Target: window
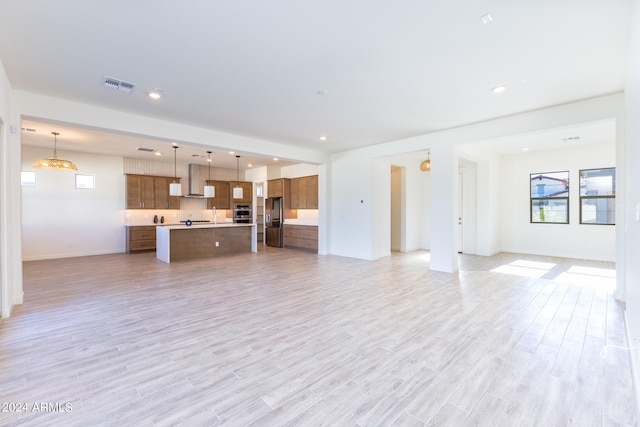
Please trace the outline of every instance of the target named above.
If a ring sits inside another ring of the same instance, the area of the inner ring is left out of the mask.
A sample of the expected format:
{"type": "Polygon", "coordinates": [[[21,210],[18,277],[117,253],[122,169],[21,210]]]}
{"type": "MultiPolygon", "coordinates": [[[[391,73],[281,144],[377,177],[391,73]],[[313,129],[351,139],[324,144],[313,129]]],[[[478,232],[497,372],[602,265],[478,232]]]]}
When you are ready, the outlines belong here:
{"type": "Polygon", "coordinates": [[[604,168],[602,169],[596,169],[580,170],[580,224],[615,225],[615,168],[604,168]]]}
{"type": "Polygon", "coordinates": [[[530,201],[531,223],[554,223],[569,224],[569,171],[555,172],[530,174],[530,201]]]}
{"type": "Polygon", "coordinates": [[[37,172],[33,171],[22,170],[21,173],[21,185],[25,187],[36,187],[36,173],[37,172]]]}
{"type": "Polygon", "coordinates": [[[75,187],[78,189],[93,189],[95,188],[94,177],[93,175],[88,175],[76,174],[75,177],[75,187]]]}

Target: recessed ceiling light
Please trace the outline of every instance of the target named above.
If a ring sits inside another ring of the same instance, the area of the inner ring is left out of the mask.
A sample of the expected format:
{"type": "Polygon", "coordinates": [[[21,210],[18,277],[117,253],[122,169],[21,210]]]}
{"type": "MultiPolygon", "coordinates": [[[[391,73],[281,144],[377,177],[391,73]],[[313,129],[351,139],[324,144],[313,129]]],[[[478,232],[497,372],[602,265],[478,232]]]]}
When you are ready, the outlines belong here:
{"type": "Polygon", "coordinates": [[[233,151],[229,151],[229,155],[230,154],[232,155],[236,153],[233,151]]]}
{"type": "Polygon", "coordinates": [[[162,95],[163,89],[158,88],[154,88],[153,90],[149,92],[148,96],[153,99],[155,100],[160,99],[162,95]]]}
{"type": "Polygon", "coordinates": [[[278,158],[273,158],[274,161],[278,161],[278,158]]]}
{"type": "Polygon", "coordinates": [[[253,164],[249,163],[247,166],[250,168],[253,167],[253,164]]]}
{"type": "Polygon", "coordinates": [[[323,89],[318,89],[316,93],[321,96],[324,95],[328,94],[328,91],[323,89]]]}
{"type": "Polygon", "coordinates": [[[530,149],[527,147],[525,147],[521,150],[523,151],[527,151],[530,149]]]}
{"type": "Polygon", "coordinates": [[[503,85],[499,85],[492,88],[492,92],[495,93],[500,93],[504,92],[507,88],[507,87],[503,85]]]}
{"type": "Polygon", "coordinates": [[[530,83],[532,81],[528,78],[523,78],[521,81],[521,83],[526,84],[530,83]]]}
{"type": "Polygon", "coordinates": [[[324,141],[328,138],[325,136],[320,136],[320,138],[318,138],[322,141],[324,141]]]}
{"type": "Polygon", "coordinates": [[[488,13],[486,14],[479,17],[481,18],[479,18],[482,23],[485,24],[491,23],[493,20],[490,14],[488,13]]]}
{"type": "Polygon", "coordinates": [[[163,153],[158,151],[157,150],[154,154],[157,156],[159,156],[163,155],[163,153]]]}

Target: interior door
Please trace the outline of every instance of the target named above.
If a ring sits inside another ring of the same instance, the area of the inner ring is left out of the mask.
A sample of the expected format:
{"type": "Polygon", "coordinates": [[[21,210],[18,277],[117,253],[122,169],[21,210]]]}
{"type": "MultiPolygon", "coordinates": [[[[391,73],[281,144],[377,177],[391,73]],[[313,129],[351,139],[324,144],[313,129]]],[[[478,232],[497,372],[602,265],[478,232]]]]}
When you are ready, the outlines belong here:
{"type": "Polygon", "coordinates": [[[457,231],[458,235],[457,241],[458,253],[463,253],[463,199],[463,188],[464,190],[463,180],[464,174],[460,173],[458,177],[458,220],[457,218],[458,224],[457,231]]]}

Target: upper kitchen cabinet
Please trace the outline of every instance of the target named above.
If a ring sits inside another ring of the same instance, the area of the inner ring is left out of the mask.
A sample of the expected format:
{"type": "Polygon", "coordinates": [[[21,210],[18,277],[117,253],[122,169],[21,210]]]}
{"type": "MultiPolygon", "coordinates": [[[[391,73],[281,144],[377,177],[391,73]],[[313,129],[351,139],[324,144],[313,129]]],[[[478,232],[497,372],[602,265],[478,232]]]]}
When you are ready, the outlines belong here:
{"type": "Polygon", "coordinates": [[[267,198],[281,197],[289,199],[290,192],[290,180],[286,178],[280,178],[278,179],[268,180],[267,183],[268,188],[267,193],[267,198]]]}
{"type": "Polygon", "coordinates": [[[306,195],[307,209],[318,209],[318,175],[307,176],[306,195]]]}
{"type": "Polygon", "coordinates": [[[310,176],[291,179],[291,209],[318,209],[318,179],[317,174],[313,176],[310,176]]]}
{"type": "Polygon", "coordinates": [[[169,185],[175,179],[170,177],[160,177],[144,175],[138,175],[126,174],[126,209],[179,209],[179,197],[169,196],[169,185]]]}
{"type": "Polygon", "coordinates": [[[154,177],[155,183],[155,209],[180,209],[180,198],[175,196],[169,196],[170,184],[174,182],[175,178],[169,177],[154,177]]]}
{"type": "Polygon", "coordinates": [[[206,181],[208,186],[209,184],[215,188],[215,197],[207,199],[207,209],[213,209],[214,207],[217,209],[231,209],[230,202],[230,198],[229,183],[226,181],[218,181],[213,180],[209,181],[206,181]]]}
{"type": "Polygon", "coordinates": [[[231,195],[231,200],[233,205],[242,204],[251,204],[252,202],[253,182],[237,182],[231,181],[233,182],[229,182],[230,191],[231,195]],[[239,186],[243,191],[243,197],[237,199],[233,197],[233,188],[237,187],[239,186]]]}
{"type": "Polygon", "coordinates": [[[155,186],[154,177],[142,175],[126,175],[126,205],[127,209],[151,209],[155,208],[155,186]]]}

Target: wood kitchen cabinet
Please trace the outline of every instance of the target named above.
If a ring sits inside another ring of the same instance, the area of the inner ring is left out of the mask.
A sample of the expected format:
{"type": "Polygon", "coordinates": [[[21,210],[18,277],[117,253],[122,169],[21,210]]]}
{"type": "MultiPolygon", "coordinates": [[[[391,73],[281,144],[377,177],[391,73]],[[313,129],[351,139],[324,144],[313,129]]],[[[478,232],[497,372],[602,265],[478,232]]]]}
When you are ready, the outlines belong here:
{"type": "Polygon", "coordinates": [[[152,250],[156,250],[156,226],[126,226],[126,251],[130,252],[152,250]]]}
{"type": "Polygon", "coordinates": [[[230,189],[229,182],[223,181],[209,180],[211,181],[206,181],[208,186],[209,184],[215,188],[215,197],[207,199],[207,209],[213,209],[214,206],[217,209],[231,209],[230,202],[230,189]]]}
{"type": "Polygon", "coordinates": [[[307,209],[318,209],[318,175],[314,175],[306,177],[307,181],[306,190],[306,199],[307,209]]]}
{"type": "Polygon", "coordinates": [[[169,195],[170,188],[170,184],[174,182],[176,178],[168,177],[154,177],[155,185],[155,209],[180,209],[180,197],[172,196],[169,195]]]}
{"type": "Polygon", "coordinates": [[[283,231],[284,241],[284,247],[289,248],[296,248],[316,252],[318,251],[318,227],[314,226],[287,224],[285,222],[283,231]]]}
{"type": "Polygon", "coordinates": [[[290,194],[290,179],[286,178],[281,178],[277,179],[269,180],[267,182],[268,191],[267,189],[267,197],[270,198],[278,197],[289,198],[290,194]]]}
{"type": "Polygon", "coordinates": [[[313,176],[309,176],[291,179],[291,209],[318,209],[318,179],[317,174],[313,176]]]}
{"type": "Polygon", "coordinates": [[[180,198],[175,196],[169,196],[169,185],[173,182],[175,178],[144,175],[140,175],[126,174],[126,209],[179,209],[180,205],[180,198]]]}
{"type": "Polygon", "coordinates": [[[126,175],[126,202],[127,209],[151,209],[155,208],[155,186],[154,177],[142,175],[126,175]]]}
{"type": "Polygon", "coordinates": [[[233,205],[242,204],[252,204],[252,200],[253,184],[252,182],[246,182],[230,181],[229,184],[232,203],[233,205]],[[241,199],[237,199],[233,198],[233,187],[240,186],[243,190],[243,196],[241,199]]]}

